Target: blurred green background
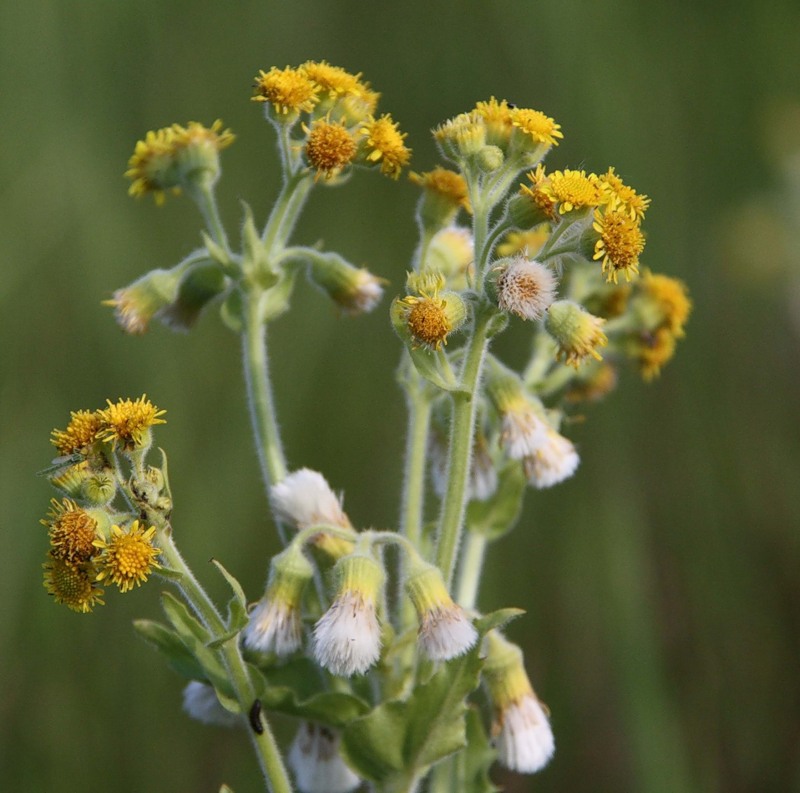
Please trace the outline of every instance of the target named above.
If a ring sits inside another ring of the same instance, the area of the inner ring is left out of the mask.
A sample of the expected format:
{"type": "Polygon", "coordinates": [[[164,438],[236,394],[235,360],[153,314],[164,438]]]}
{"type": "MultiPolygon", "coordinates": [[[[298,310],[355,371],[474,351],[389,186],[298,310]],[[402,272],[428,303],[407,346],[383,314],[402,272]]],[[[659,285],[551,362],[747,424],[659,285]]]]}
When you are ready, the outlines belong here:
{"type": "MultiPolygon", "coordinates": [[[[238,223],[241,196],[264,218],[279,179],[271,130],[248,98],[256,70],[321,58],[365,74],[408,135],[417,171],[436,164],[429,128],[493,94],[554,115],[566,136],[548,164],[602,170],[613,163],[625,180],[652,197],[645,264],[687,281],[696,304],[687,339],[660,379],[647,387],[631,375],[571,433],[583,456],[578,476],[550,492],[529,494],[522,525],[492,550],[482,602],[485,609],[518,604],[529,612],[510,632],[525,647],[534,684],[551,709],[558,748],[552,765],[536,777],[497,777],[515,791],[800,791],[800,422],[800,257],[793,248],[799,232],[800,7],[795,0],[697,1],[414,0],[393,5],[358,0],[273,2],[33,0],[0,4],[0,99],[4,130],[0,154],[0,357],[0,472],[5,550],[0,556],[0,787],[18,791],[215,792],[225,780],[239,793],[260,790],[255,762],[240,735],[194,724],[179,711],[182,683],[129,627],[133,617],[159,617],[158,582],[84,617],[52,605],[41,585],[49,488],[35,473],[53,457],[48,432],[67,423],[69,410],[101,406],[107,397],[148,395],[169,413],[157,441],[170,452],[177,536],[185,555],[216,594],[224,591],[207,560],[216,555],[241,579],[252,599],[260,594],[269,554],[275,550],[246,416],[237,340],[211,312],[190,335],[172,335],[159,325],[143,338],[125,337],[99,302],[149,268],[171,265],[198,244],[198,217],[188,199],[169,200],[163,208],[129,199],[122,174],[135,141],[152,127],[221,117],[240,137],[225,154],[220,196],[231,229],[238,223]]],[[[325,471],[357,525],[392,526],[396,522],[405,409],[392,377],[400,349],[382,308],[366,318],[338,319],[326,299],[303,283],[291,312],[271,329],[273,370],[289,463],[325,471]]],[[[324,244],[399,285],[415,242],[413,185],[362,173],[340,190],[317,190],[295,238],[324,244]]],[[[511,359],[527,350],[525,329],[517,327],[502,343],[511,359]]]]}

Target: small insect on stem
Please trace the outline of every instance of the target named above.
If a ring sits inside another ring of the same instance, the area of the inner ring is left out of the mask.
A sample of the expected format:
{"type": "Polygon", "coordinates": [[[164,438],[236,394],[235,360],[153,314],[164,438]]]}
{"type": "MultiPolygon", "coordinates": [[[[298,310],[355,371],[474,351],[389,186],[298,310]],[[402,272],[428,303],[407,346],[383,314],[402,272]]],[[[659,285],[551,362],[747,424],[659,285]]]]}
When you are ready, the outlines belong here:
{"type": "Polygon", "coordinates": [[[249,718],[250,724],[254,732],[260,735],[264,733],[264,726],[261,720],[262,704],[260,699],[256,699],[251,707],[249,711],[249,718]]]}

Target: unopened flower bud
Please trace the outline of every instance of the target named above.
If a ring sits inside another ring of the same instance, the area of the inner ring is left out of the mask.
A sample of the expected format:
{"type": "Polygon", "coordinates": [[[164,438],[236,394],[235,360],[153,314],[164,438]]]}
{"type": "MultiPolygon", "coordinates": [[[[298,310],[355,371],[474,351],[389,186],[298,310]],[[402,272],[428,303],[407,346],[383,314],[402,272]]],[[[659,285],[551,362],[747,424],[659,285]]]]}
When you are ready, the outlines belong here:
{"type": "Polygon", "coordinates": [[[595,316],[573,301],[564,300],[555,302],[549,307],[544,327],[558,345],[558,358],[576,369],[584,361],[590,357],[596,360],[603,360],[596,347],[607,345],[607,337],[602,330],[605,320],[595,316]]]}
{"type": "Polygon", "coordinates": [[[441,124],[433,132],[434,138],[443,156],[452,162],[459,163],[474,156],[486,145],[486,127],[481,117],[474,113],[463,113],[441,124]]]}
{"type": "Polygon", "coordinates": [[[472,234],[467,228],[456,226],[448,226],[438,231],[431,239],[426,251],[424,260],[421,264],[421,270],[439,271],[445,278],[447,287],[453,290],[465,290],[468,285],[468,274],[474,263],[474,246],[472,234]]]}
{"type": "Polygon", "coordinates": [[[311,256],[309,272],[311,280],[325,291],[346,314],[355,315],[372,311],[378,304],[382,298],[384,280],[373,275],[367,269],[355,267],[336,254],[326,254],[311,256]]]}
{"type": "Polygon", "coordinates": [[[486,145],[478,153],[475,159],[476,164],[483,173],[491,173],[501,168],[505,160],[505,155],[500,147],[492,145],[486,145]]]}

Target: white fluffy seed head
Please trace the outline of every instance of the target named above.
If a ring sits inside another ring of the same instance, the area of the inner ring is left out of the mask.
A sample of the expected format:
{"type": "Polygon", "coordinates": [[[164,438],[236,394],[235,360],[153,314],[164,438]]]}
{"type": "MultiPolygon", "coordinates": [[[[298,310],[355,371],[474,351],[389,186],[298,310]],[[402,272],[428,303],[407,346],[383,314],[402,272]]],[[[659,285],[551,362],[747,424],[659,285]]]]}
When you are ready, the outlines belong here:
{"type": "Polygon", "coordinates": [[[495,744],[498,751],[500,763],[511,770],[521,773],[534,773],[546,765],[554,753],[554,739],[548,718],[542,706],[533,694],[529,694],[506,708],[499,716],[494,728],[495,736],[495,744]]]}
{"type": "Polygon", "coordinates": [[[278,519],[299,529],[316,524],[330,524],[343,527],[350,527],[351,523],[342,509],[340,498],[336,496],[323,476],[319,473],[310,469],[303,468],[293,472],[270,488],[270,500],[274,511],[278,519]]]}
{"type": "Polygon", "coordinates": [[[523,460],[525,472],[529,483],[537,489],[549,488],[565,480],[574,474],[580,462],[580,458],[572,442],[548,426],[545,442],[523,460]]]}
{"type": "Polygon", "coordinates": [[[339,752],[340,739],[336,733],[324,726],[303,722],[296,735],[288,754],[288,762],[294,774],[297,787],[301,793],[347,793],[357,788],[361,780],[345,763],[339,752]]]}
{"type": "Polygon", "coordinates": [[[346,677],[365,672],[376,663],[380,655],[381,643],[380,627],[376,614],[375,601],[365,599],[361,592],[349,590],[339,594],[328,610],[317,622],[314,631],[314,654],[320,664],[334,674],[346,677]]]}
{"type": "Polygon", "coordinates": [[[546,424],[531,407],[521,401],[512,408],[502,414],[501,427],[501,441],[510,459],[523,459],[532,455],[546,442],[548,428],[546,424]]]}
{"type": "Polygon", "coordinates": [[[538,320],[542,318],[546,310],[555,299],[557,286],[555,277],[547,266],[520,256],[510,259],[500,261],[494,271],[495,275],[494,288],[498,306],[503,310],[529,320],[538,320]]]}
{"type": "Polygon", "coordinates": [[[281,601],[262,599],[250,614],[243,636],[245,647],[264,653],[274,653],[280,657],[288,656],[298,650],[302,641],[302,623],[300,611],[291,605],[281,601]]]}
{"type": "Polygon", "coordinates": [[[198,681],[191,681],[183,690],[183,709],[191,718],[206,724],[227,727],[237,726],[241,720],[239,716],[226,710],[220,703],[212,686],[198,681]]]}
{"type": "Polygon", "coordinates": [[[478,637],[477,631],[462,609],[457,604],[453,603],[450,607],[432,609],[423,615],[420,621],[419,636],[419,643],[424,653],[431,659],[435,661],[446,661],[461,656],[473,647],[478,637]]]}

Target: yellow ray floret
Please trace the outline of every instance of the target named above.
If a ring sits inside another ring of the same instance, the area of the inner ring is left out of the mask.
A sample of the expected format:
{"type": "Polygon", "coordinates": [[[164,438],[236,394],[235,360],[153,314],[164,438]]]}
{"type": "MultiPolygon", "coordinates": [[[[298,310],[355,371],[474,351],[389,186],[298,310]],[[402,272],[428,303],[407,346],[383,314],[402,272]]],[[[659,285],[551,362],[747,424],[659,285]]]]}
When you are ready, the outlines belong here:
{"type": "Polygon", "coordinates": [[[255,79],[253,101],[270,102],[278,116],[307,112],[311,112],[318,101],[320,87],[310,79],[304,68],[296,69],[287,66],[284,70],[273,66],[268,73],[261,70],[255,79]]]}
{"type": "Polygon", "coordinates": [[[399,178],[402,168],[409,162],[411,150],[407,148],[403,142],[407,134],[399,131],[397,123],[392,120],[390,114],[385,114],[376,119],[372,118],[362,126],[359,133],[365,137],[366,157],[367,161],[375,163],[381,162],[381,172],[395,179],[399,178]]]}
{"type": "Polygon", "coordinates": [[[624,273],[627,280],[631,281],[631,274],[638,274],[639,256],[644,248],[645,240],[638,223],[632,220],[627,213],[613,209],[605,212],[595,212],[594,229],[599,235],[593,256],[594,261],[602,259],[602,270],[606,275],[607,281],[617,283],[619,274],[624,273]]]}
{"type": "Polygon", "coordinates": [[[102,426],[102,421],[98,412],[81,410],[70,414],[70,421],[65,430],[54,429],[52,433],[51,442],[57,449],[60,455],[68,455],[85,452],[90,445],[97,439],[102,426]]]}
{"type": "Polygon", "coordinates": [[[554,203],[558,205],[558,210],[561,214],[585,207],[597,207],[602,203],[603,195],[595,175],[591,174],[587,175],[584,171],[566,169],[562,171],[558,170],[549,174],[547,179],[542,181],[540,190],[554,203]]]}
{"type": "Polygon", "coordinates": [[[611,166],[608,171],[599,177],[599,182],[607,201],[612,208],[616,208],[627,214],[634,221],[641,222],[651,201],[649,197],[638,193],[632,188],[625,184],[611,166]]]}
{"type": "Polygon", "coordinates": [[[153,425],[166,423],[161,417],[166,411],[160,410],[147,399],[143,394],[138,400],[120,399],[115,403],[107,400],[108,407],[100,412],[102,423],[101,438],[115,444],[119,442],[126,450],[142,445],[146,433],[153,425]]]}
{"type": "Polygon", "coordinates": [[[559,141],[563,136],[560,125],[540,111],[526,108],[516,108],[510,111],[511,124],[537,143],[552,145],[558,145],[559,141]]]}
{"type": "Polygon", "coordinates": [[[418,173],[410,172],[409,179],[416,185],[449,201],[456,207],[460,207],[471,213],[471,208],[466,180],[461,174],[442,167],[437,167],[429,172],[418,173]]]}

